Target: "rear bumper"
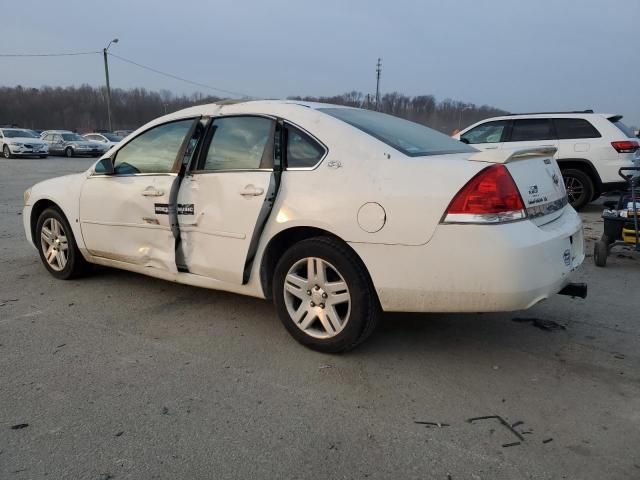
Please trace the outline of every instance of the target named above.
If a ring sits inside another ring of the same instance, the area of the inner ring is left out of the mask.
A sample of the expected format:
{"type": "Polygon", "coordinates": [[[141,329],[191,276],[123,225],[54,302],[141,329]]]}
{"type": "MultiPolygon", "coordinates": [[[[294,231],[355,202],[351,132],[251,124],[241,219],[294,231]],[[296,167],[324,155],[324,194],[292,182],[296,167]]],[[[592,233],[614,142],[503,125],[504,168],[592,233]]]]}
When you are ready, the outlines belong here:
{"type": "Polygon", "coordinates": [[[549,224],[539,227],[528,220],[501,225],[439,225],[432,239],[423,246],[410,246],[367,244],[351,244],[367,266],[384,311],[429,312],[474,312],[511,311],[525,309],[557,293],[570,282],[571,274],[584,261],[584,241],[580,216],[568,206],[562,216],[549,224]]]}

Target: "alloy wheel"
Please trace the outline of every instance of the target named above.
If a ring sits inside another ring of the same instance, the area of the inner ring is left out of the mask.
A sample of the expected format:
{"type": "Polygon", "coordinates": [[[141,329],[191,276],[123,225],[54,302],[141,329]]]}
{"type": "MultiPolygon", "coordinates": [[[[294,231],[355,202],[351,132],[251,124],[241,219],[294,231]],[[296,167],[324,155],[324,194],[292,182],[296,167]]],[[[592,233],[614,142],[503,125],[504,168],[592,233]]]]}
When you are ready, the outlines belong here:
{"type": "Polygon", "coordinates": [[[572,204],[579,200],[584,193],[585,188],[582,182],[576,177],[569,176],[564,178],[565,186],[569,201],[572,204]]]}
{"type": "Polygon", "coordinates": [[[349,319],[351,308],[351,298],[346,281],[337,269],[327,261],[316,257],[308,257],[298,261],[288,270],[284,284],[284,298],[286,308],[291,319],[299,329],[306,334],[315,338],[324,339],[335,337],[344,329],[349,319]]]}
{"type": "Polygon", "coordinates": [[[44,222],[41,229],[41,248],[47,263],[54,271],[62,271],[66,266],[68,259],[68,242],[66,234],[62,225],[56,218],[47,218],[44,222]]]}

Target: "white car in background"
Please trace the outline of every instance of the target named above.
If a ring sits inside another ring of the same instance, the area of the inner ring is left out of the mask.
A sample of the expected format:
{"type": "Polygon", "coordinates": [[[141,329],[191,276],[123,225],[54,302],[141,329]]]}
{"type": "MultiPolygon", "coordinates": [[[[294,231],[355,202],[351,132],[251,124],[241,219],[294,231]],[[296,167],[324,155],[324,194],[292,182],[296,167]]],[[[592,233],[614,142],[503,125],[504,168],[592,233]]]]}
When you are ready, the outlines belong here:
{"type": "Polygon", "coordinates": [[[0,151],[3,157],[7,159],[20,156],[38,156],[45,159],[48,155],[48,144],[40,139],[39,136],[32,131],[27,129],[13,128],[0,128],[0,151]]]}
{"type": "Polygon", "coordinates": [[[458,133],[453,137],[482,150],[494,150],[536,147],[552,147],[556,149],[555,158],[561,168],[570,203],[578,210],[607,191],[627,188],[627,184],[619,176],[618,169],[640,163],[640,145],[633,131],[621,121],[622,115],[595,113],[591,110],[571,112],[519,114],[489,118],[476,123],[458,133]]]}
{"type": "Polygon", "coordinates": [[[382,311],[421,312],[487,312],[525,309],[557,293],[585,296],[587,287],[570,283],[572,273],[584,260],[582,224],[567,198],[552,148],[482,152],[421,125],[373,111],[297,101],[256,101],[198,106],[160,117],[137,130],[85,172],[43,181],[25,192],[24,227],[29,241],[36,247],[47,270],[58,279],[69,279],[85,272],[88,264],[106,265],[190,285],[273,299],[284,326],[299,342],[320,351],[335,352],[351,349],[371,334],[382,311]]]}
{"type": "Polygon", "coordinates": [[[82,136],[91,141],[97,142],[109,149],[118,144],[123,138],[112,133],[89,133],[82,136]]]}

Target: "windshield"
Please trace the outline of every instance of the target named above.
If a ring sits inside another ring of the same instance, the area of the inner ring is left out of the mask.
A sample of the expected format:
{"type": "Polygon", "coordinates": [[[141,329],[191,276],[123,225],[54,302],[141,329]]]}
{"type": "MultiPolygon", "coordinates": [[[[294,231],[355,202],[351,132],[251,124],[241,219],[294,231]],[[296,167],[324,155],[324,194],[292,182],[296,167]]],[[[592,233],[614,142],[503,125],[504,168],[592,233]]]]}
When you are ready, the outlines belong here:
{"type": "Polygon", "coordinates": [[[83,137],[75,133],[63,133],[62,136],[65,141],[85,141],[87,140],[83,137]]]}
{"type": "Polygon", "coordinates": [[[475,149],[446,135],[422,125],[390,115],[372,111],[352,108],[320,108],[318,110],[345,122],[374,137],[408,156],[412,157],[445,154],[475,152],[475,149]]]}
{"type": "Polygon", "coordinates": [[[102,135],[110,141],[114,142],[118,142],[122,140],[122,137],[119,136],[111,133],[103,133],[102,135]]]}
{"type": "Polygon", "coordinates": [[[2,132],[6,138],[40,138],[32,132],[28,130],[10,129],[3,129],[2,132]]]}

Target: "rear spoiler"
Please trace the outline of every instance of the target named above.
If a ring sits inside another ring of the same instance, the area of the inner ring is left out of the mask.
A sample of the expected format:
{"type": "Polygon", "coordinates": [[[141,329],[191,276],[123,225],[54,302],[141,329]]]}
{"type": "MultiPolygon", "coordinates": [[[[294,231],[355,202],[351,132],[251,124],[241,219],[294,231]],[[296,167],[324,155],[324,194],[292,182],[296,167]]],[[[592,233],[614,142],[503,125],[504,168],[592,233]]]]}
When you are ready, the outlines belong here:
{"type": "Polygon", "coordinates": [[[511,150],[498,149],[492,150],[487,150],[481,151],[470,156],[468,159],[474,161],[505,164],[513,161],[538,157],[553,157],[557,150],[555,147],[534,147],[530,148],[511,150]]]}

